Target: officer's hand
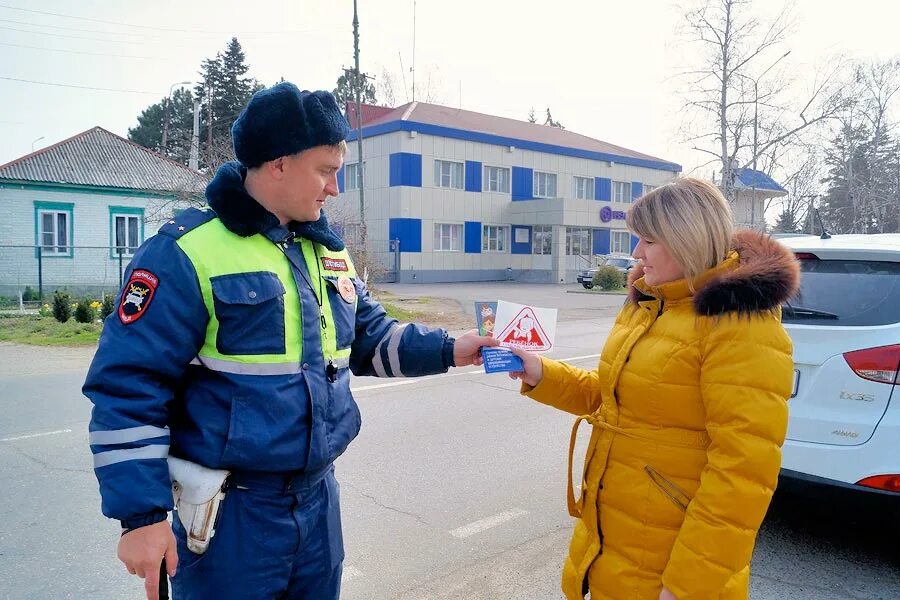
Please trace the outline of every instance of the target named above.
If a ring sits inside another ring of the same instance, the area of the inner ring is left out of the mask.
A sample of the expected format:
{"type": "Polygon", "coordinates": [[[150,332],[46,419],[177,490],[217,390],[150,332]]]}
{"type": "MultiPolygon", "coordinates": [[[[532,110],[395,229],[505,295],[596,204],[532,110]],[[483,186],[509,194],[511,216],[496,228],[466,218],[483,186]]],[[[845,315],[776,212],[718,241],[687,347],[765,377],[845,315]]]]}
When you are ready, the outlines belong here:
{"type": "Polygon", "coordinates": [[[513,379],[519,379],[524,383],[532,387],[536,387],[543,377],[543,368],[541,360],[538,355],[528,351],[513,347],[511,351],[519,357],[523,363],[524,371],[510,372],[509,377],[513,379]]]}
{"type": "Polygon", "coordinates": [[[453,353],[455,366],[481,365],[484,361],[479,350],[484,346],[499,346],[499,342],[491,336],[479,336],[477,330],[471,330],[455,340],[453,353]]]}
{"type": "Polygon", "coordinates": [[[174,577],[178,560],[176,546],[176,541],[169,522],[165,520],[160,522],[130,531],[121,537],[118,546],[117,556],[125,565],[129,573],[134,574],[145,580],[145,588],[147,600],[158,600],[160,568],[161,562],[164,556],[166,560],[167,571],[170,577],[174,577]]]}

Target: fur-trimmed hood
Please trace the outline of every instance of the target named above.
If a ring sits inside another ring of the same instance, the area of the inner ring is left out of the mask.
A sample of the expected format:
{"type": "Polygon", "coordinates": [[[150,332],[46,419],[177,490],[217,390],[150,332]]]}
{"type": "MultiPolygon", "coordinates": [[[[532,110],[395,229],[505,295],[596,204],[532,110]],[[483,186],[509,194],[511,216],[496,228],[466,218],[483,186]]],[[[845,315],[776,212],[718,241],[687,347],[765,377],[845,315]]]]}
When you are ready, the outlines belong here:
{"type": "MultiPolygon", "coordinates": [[[[224,164],[218,169],[214,178],[207,186],[205,194],[209,205],[215,212],[227,229],[240,236],[246,237],[259,233],[264,233],[270,229],[279,226],[279,219],[267,210],[248,194],[244,185],[247,170],[240,162],[232,161],[224,164]]],[[[320,218],[313,222],[301,222],[291,221],[286,227],[296,235],[321,244],[332,251],[344,250],[344,244],[339,235],[331,230],[324,212],[320,212],[320,218]]]]}
{"type": "MultiPolygon", "coordinates": [[[[800,274],[799,265],[793,253],[766,234],[748,230],[737,230],[733,237],[732,247],[736,255],[696,279],[694,283],[693,304],[697,314],[711,316],[735,312],[744,314],[768,311],[778,307],[795,294],[799,286],[800,274]]],[[[636,302],[653,298],[653,289],[643,283],[643,267],[639,264],[629,272],[629,302],[636,302]]],[[[672,284],[664,284],[661,288],[672,284]]]]}

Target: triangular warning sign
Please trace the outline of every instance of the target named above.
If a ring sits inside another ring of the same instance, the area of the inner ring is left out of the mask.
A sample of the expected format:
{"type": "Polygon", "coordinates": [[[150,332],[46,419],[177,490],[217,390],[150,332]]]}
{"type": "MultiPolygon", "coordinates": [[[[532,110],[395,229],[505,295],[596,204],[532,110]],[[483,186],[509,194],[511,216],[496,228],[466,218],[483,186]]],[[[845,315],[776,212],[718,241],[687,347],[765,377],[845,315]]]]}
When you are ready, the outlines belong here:
{"type": "Polygon", "coordinates": [[[549,336],[545,333],[543,328],[531,307],[524,307],[513,319],[500,334],[498,338],[503,346],[519,348],[532,351],[545,351],[550,349],[552,345],[549,336]]]}

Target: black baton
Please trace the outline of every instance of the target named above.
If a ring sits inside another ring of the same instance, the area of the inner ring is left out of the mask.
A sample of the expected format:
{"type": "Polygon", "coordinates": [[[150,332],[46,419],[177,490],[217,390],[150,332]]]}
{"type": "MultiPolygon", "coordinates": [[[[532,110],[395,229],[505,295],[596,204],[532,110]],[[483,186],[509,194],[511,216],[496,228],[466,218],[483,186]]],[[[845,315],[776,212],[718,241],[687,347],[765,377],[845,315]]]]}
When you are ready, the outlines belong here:
{"type": "Polygon", "coordinates": [[[159,600],[169,600],[169,588],[165,557],[164,556],[160,564],[159,583],[159,600]]]}

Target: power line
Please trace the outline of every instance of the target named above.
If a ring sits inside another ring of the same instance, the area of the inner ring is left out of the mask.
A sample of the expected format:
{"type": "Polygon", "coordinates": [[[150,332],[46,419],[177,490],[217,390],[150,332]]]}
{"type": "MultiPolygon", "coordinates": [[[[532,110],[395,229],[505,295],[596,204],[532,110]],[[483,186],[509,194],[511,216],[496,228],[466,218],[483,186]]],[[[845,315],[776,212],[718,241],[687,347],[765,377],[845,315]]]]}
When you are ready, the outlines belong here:
{"type": "Polygon", "coordinates": [[[0,80],[4,80],[20,82],[41,85],[53,86],[98,91],[103,91],[125,93],[131,93],[153,95],[158,96],[159,92],[153,92],[136,90],[132,90],[108,88],[75,85],[71,84],[66,84],[51,82],[47,82],[0,76],[0,80]]]}
{"type": "Polygon", "coordinates": [[[39,35],[53,37],[73,39],[86,40],[103,43],[111,43],[139,45],[143,45],[148,42],[142,41],[112,40],[106,40],[81,36],[77,36],[55,33],[25,30],[14,28],[0,26],[0,30],[4,30],[28,33],[35,35],[39,35]]]}
{"type": "Polygon", "coordinates": [[[120,58],[146,59],[149,60],[174,60],[174,57],[156,57],[148,56],[126,55],[99,53],[61,49],[55,48],[49,48],[0,42],[0,45],[4,46],[38,50],[56,52],[68,54],[74,54],[120,58]]]}
{"type": "MultiPolygon", "coordinates": [[[[219,34],[231,35],[236,33],[231,31],[218,31],[195,29],[188,29],[168,28],[119,22],[65,14],[23,8],[0,4],[0,8],[31,13],[72,19],[98,23],[152,30],[182,33],[219,34]]],[[[290,34],[309,33],[309,31],[295,30],[283,30],[279,31],[258,31],[240,32],[243,34],[264,35],[279,34],[290,34]]]]}

